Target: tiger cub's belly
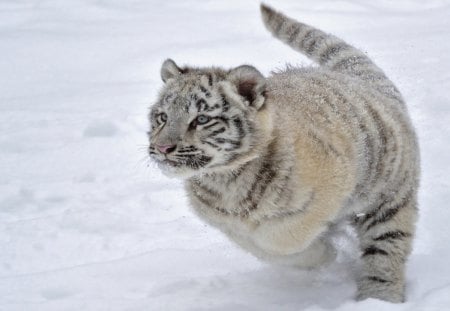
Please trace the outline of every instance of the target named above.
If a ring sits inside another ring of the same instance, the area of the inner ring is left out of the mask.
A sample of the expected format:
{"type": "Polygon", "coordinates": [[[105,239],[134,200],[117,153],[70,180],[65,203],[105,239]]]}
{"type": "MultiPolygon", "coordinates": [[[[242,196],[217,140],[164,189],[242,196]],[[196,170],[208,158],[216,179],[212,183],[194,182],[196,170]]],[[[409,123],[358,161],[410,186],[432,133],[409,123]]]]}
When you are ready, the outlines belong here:
{"type": "Polygon", "coordinates": [[[301,232],[292,230],[292,220],[295,224],[295,219],[266,219],[263,217],[254,218],[250,217],[245,218],[236,215],[223,214],[218,211],[210,212],[201,214],[202,217],[209,223],[220,229],[223,232],[231,239],[239,245],[256,256],[265,258],[270,257],[274,257],[290,255],[301,252],[304,248],[304,240],[300,236],[296,236],[294,232],[301,232]],[[291,223],[288,226],[287,222],[291,223]]]}

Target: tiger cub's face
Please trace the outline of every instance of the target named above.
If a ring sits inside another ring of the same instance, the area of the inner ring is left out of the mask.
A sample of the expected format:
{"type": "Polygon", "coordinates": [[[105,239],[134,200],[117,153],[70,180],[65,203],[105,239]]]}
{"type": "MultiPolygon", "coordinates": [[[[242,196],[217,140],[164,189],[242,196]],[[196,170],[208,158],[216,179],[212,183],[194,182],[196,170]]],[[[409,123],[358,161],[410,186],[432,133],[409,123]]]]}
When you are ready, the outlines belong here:
{"type": "Polygon", "coordinates": [[[149,117],[151,126],[149,134],[150,141],[149,152],[150,156],[166,174],[188,177],[204,172],[231,166],[258,144],[258,125],[255,121],[256,115],[264,103],[264,78],[255,68],[248,66],[241,66],[229,71],[216,68],[208,69],[200,69],[180,68],[171,60],[165,60],[161,70],[161,75],[165,84],[156,102],[152,107],[149,117]]]}

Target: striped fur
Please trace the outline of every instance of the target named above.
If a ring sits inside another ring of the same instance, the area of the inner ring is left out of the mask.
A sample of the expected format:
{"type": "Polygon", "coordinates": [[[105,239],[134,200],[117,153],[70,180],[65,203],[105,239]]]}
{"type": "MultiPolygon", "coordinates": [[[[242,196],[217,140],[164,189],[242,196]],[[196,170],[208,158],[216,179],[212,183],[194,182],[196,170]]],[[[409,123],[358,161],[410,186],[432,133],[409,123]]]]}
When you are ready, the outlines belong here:
{"type": "Polygon", "coordinates": [[[290,67],[265,78],[253,67],[245,65],[232,69],[178,67],[171,59],[163,63],[161,75],[165,84],[156,103],[151,110],[150,155],[165,172],[185,178],[186,190],[193,208],[201,218],[220,229],[239,245],[262,259],[309,268],[334,260],[335,252],[329,241],[330,226],[350,219],[359,236],[363,269],[358,281],[358,299],[372,297],[394,302],[404,301],[404,264],[410,252],[417,212],[417,191],[419,179],[419,155],[416,137],[401,94],[381,70],[363,53],[340,39],[287,17],[262,4],[261,9],[264,24],[274,36],[318,63],[320,67],[302,68],[290,67]],[[157,145],[174,145],[174,151],[166,154],[158,151],[157,145]]]}

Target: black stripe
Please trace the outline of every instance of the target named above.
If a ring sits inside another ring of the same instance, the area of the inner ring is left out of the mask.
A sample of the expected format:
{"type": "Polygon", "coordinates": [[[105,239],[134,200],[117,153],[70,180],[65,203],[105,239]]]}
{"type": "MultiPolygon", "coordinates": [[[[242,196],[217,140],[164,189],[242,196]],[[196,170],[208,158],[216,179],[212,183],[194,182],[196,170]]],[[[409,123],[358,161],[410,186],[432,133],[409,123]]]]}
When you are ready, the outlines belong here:
{"type": "MultiPolygon", "coordinates": [[[[304,214],[314,200],[316,194],[312,191],[308,200],[303,203],[301,207],[293,209],[294,210],[286,210],[288,211],[281,210],[275,213],[276,214],[269,217],[270,216],[266,216],[263,218],[268,219],[283,218],[300,214],[304,214]]],[[[288,191],[286,195],[286,188],[281,188],[284,194],[283,197],[285,200],[283,204],[287,204],[291,201],[292,195],[292,191],[288,191]]],[[[275,203],[278,200],[274,200],[275,203]]],[[[277,199],[281,197],[280,195],[277,199]]]]}
{"type": "Polygon", "coordinates": [[[223,138],[215,138],[214,141],[219,144],[223,144],[227,143],[233,146],[229,148],[224,149],[227,151],[232,151],[239,148],[241,145],[241,143],[242,142],[229,139],[223,138]]]}
{"type": "MultiPolygon", "coordinates": [[[[342,59],[336,63],[331,67],[331,69],[337,71],[344,70],[348,70],[353,71],[353,67],[357,65],[361,65],[364,64],[369,65],[373,65],[371,61],[365,56],[359,55],[352,55],[354,56],[349,56],[342,59]]],[[[369,66],[368,69],[370,71],[369,66]]]]}
{"type": "MultiPolygon", "coordinates": [[[[290,167],[287,171],[286,175],[285,175],[281,181],[279,181],[277,187],[276,185],[277,190],[275,193],[276,195],[273,200],[273,202],[279,203],[282,199],[284,201],[283,205],[285,206],[289,206],[289,202],[291,201],[293,193],[292,189],[288,186],[291,182],[292,172],[292,167],[290,167]]],[[[301,208],[303,213],[303,208],[309,205],[312,200],[307,200],[301,208]]]]}
{"type": "Polygon", "coordinates": [[[237,141],[235,141],[229,140],[228,143],[232,145],[231,147],[227,148],[225,148],[225,151],[230,152],[228,151],[233,151],[240,148],[241,146],[241,142],[237,141]]]}
{"type": "Polygon", "coordinates": [[[296,39],[301,29],[299,26],[295,25],[293,26],[295,27],[293,31],[289,36],[288,41],[290,43],[291,43],[296,39]]]}
{"type": "Polygon", "coordinates": [[[371,255],[388,255],[388,253],[386,251],[376,247],[372,245],[365,249],[362,255],[362,257],[368,256],[371,255]]]}
{"type": "Polygon", "coordinates": [[[228,111],[230,107],[230,103],[227,100],[224,94],[220,93],[219,95],[221,99],[222,103],[222,112],[226,112],[228,111]]]}
{"type": "Polygon", "coordinates": [[[224,127],[223,127],[219,129],[214,131],[209,135],[208,136],[208,137],[212,137],[217,136],[217,135],[222,133],[225,132],[226,128],[224,127]]]}
{"type": "MultiPolygon", "coordinates": [[[[354,124],[355,119],[358,125],[362,123],[359,115],[355,112],[355,108],[351,102],[349,102],[344,93],[334,87],[330,85],[337,80],[332,77],[326,75],[327,83],[322,80],[312,80],[316,83],[322,87],[327,89],[328,93],[325,98],[325,103],[330,106],[334,115],[342,119],[348,124],[354,124]]],[[[360,136],[353,130],[350,134],[356,139],[360,136]]]]}
{"type": "Polygon", "coordinates": [[[204,126],[203,129],[208,129],[218,124],[220,124],[220,122],[216,122],[218,121],[214,122],[211,124],[204,126]]]}
{"type": "Polygon", "coordinates": [[[302,50],[306,50],[305,49],[304,45],[306,41],[310,40],[312,37],[312,33],[316,31],[313,29],[311,29],[307,31],[303,37],[303,38],[300,43],[300,47],[302,50]]]}
{"type": "Polygon", "coordinates": [[[204,198],[194,191],[193,192],[194,196],[196,197],[198,201],[199,201],[203,204],[211,208],[212,208],[218,212],[225,215],[229,215],[230,213],[226,210],[215,205],[214,202],[215,200],[212,202],[204,198]]]}
{"type": "Polygon", "coordinates": [[[241,139],[245,136],[245,132],[243,126],[242,120],[238,117],[236,115],[236,117],[232,119],[234,125],[237,129],[238,131],[238,135],[239,139],[241,139]]]}
{"type": "Polygon", "coordinates": [[[190,93],[192,94],[190,96],[191,100],[196,101],[198,100],[198,95],[194,93],[190,93]]]}
{"type": "Polygon", "coordinates": [[[381,216],[377,217],[368,225],[366,229],[367,231],[378,224],[386,222],[392,219],[399,211],[401,209],[405,207],[410,203],[411,199],[412,191],[411,191],[407,193],[407,194],[402,200],[399,204],[392,208],[390,208],[384,211],[379,211],[381,212],[381,216]]]}
{"type": "Polygon", "coordinates": [[[194,179],[195,180],[191,180],[191,185],[195,188],[193,192],[201,195],[205,195],[208,196],[213,199],[219,199],[221,198],[221,194],[209,188],[203,184],[198,180],[194,179]],[[202,191],[201,193],[198,191],[202,191]]]}
{"type": "Polygon", "coordinates": [[[313,55],[313,51],[314,53],[325,39],[325,37],[321,35],[316,35],[318,36],[314,36],[308,43],[308,46],[305,50],[307,54],[313,55]]]}
{"type": "Polygon", "coordinates": [[[181,159],[186,161],[186,158],[189,158],[189,160],[192,160],[192,158],[197,156],[197,154],[189,154],[183,153],[185,154],[180,154],[174,155],[177,159],[181,159]]]}
{"type": "Polygon", "coordinates": [[[208,73],[207,75],[208,81],[209,86],[212,86],[213,84],[213,78],[212,74],[208,73]]]}
{"type": "Polygon", "coordinates": [[[268,152],[265,156],[261,164],[260,168],[258,172],[255,176],[253,183],[250,188],[247,192],[246,197],[241,201],[239,205],[245,207],[249,211],[256,209],[259,201],[264,194],[268,186],[272,183],[273,179],[277,176],[277,173],[273,167],[272,158],[274,151],[274,143],[269,145],[268,152]]]}
{"type": "Polygon", "coordinates": [[[211,117],[211,119],[215,119],[220,120],[226,124],[228,127],[229,125],[229,119],[227,117],[221,116],[217,116],[215,117],[211,117]]]}
{"type": "Polygon", "coordinates": [[[216,149],[218,149],[220,152],[221,148],[221,147],[213,143],[206,140],[201,140],[201,142],[209,145],[216,149]]]}
{"type": "Polygon", "coordinates": [[[218,109],[221,107],[219,104],[215,104],[215,105],[207,109],[206,111],[210,112],[218,109]]]}
{"type": "Polygon", "coordinates": [[[209,107],[208,106],[205,100],[203,99],[199,99],[196,103],[196,107],[198,112],[205,110],[209,107]]]}
{"type": "MultiPolygon", "coordinates": [[[[370,220],[383,210],[387,210],[384,208],[395,200],[394,195],[397,195],[398,197],[402,197],[402,195],[398,195],[398,191],[397,193],[390,193],[389,196],[384,193],[378,193],[379,197],[373,201],[374,203],[367,209],[371,211],[367,213],[361,217],[355,217],[354,223],[360,227],[370,220]],[[380,201],[382,203],[376,203],[380,201]]],[[[400,189],[400,187],[407,183],[409,177],[409,173],[406,171],[402,179],[397,181],[395,184],[391,185],[391,189],[400,189]]],[[[410,190],[408,195],[413,194],[412,190],[410,190]]]]}
{"type": "Polygon", "coordinates": [[[367,185],[371,179],[372,180],[373,171],[374,171],[375,160],[374,153],[375,155],[374,146],[375,146],[374,141],[372,134],[364,123],[360,123],[360,127],[359,130],[364,134],[365,134],[364,144],[364,148],[367,166],[368,169],[367,176],[366,180],[365,181],[367,185]]]}
{"type": "Polygon", "coordinates": [[[180,149],[179,152],[189,152],[198,150],[195,146],[189,145],[191,146],[187,146],[180,149]]]}
{"type": "Polygon", "coordinates": [[[341,42],[328,46],[326,50],[321,53],[320,58],[321,62],[325,63],[335,57],[343,51],[349,48],[350,47],[346,44],[342,42],[341,42]]]}
{"type": "Polygon", "coordinates": [[[367,107],[368,112],[372,119],[375,125],[376,129],[378,133],[379,143],[378,149],[376,154],[377,156],[375,169],[375,173],[372,179],[377,180],[381,176],[384,168],[384,158],[387,153],[387,144],[388,140],[385,127],[380,115],[369,103],[367,107]]]}
{"type": "Polygon", "coordinates": [[[361,217],[355,216],[355,221],[354,221],[357,225],[361,226],[374,216],[375,216],[376,212],[375,210],[374,210],[369,213],[367,213],[363,216],[361,217]]]}
{"type": "Polygon", "coordinates": [[[392,281],[390,281],[386,280],[376,276],[367,276],[366,278],[371,281],[382,283],[387,283],[392,281]]]}
{"type": "Polygon", "coordinates": [[[204,93],[206,97],[209,97],[207,98],[211,97],[211,94],[207,89],[200,85],[200,90],[204,93]]]}
{"type": "Polygon", "coordinates": [[[373,239],[375,241],[383,241],[389,239],[400,239],[411,236],[411,234],[401,231],[391,231],[384,233],[373,239]]]}
{"type": "Polygon", "coordinates": [[[371,219],[386,205],[390,202],[391,202],[392,199],[387,197],[385,194],[381,193],[379,198],[382,202],[378,206],[374,207],[372,207],[370,212],[365,214],[363,217],[359,217],[357,221],[357,222],[359,226],[363,226],[367,221],[371,219]]]}

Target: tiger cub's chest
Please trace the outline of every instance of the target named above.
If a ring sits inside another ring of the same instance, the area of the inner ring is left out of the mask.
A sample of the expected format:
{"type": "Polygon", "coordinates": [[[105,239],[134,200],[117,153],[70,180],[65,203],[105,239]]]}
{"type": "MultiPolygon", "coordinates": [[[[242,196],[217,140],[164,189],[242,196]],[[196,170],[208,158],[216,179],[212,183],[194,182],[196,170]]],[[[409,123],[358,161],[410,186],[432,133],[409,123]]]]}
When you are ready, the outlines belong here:
{"type": "Polygon", "coordinates": [[[309,200],[309,194],[306,195],[301,191],[293,189],[293,185],[292,181],[284,177],[278,180],[272,180],[271,184],[265,181],[257,182],[240,183],[233,185],[221,185],[213,182],[193,180],[187,184],[187,190],[191,200],[191,204],[198,215],[209,223],[226,231],[230,231],[239,234],[249,235],[262,224],[277,220],[296,212],[304,204],[297,204],[305,200],[309,200]]]}
{"type": "Polygon", "coordinates": [[[220,190],[210,184],[202,183],[195,181],[190,183],[187,188],[189,194],[190,194],[192,206],[201,217],[215,224],[220,224],[229,223],[235,225],[246,227],[254,227],[258,222],[256,215],[256,211],[262,202],[252,201],[251,197],[247,194],[248,191],[242,187],[233,187],[225,188],[220,190]]]}

